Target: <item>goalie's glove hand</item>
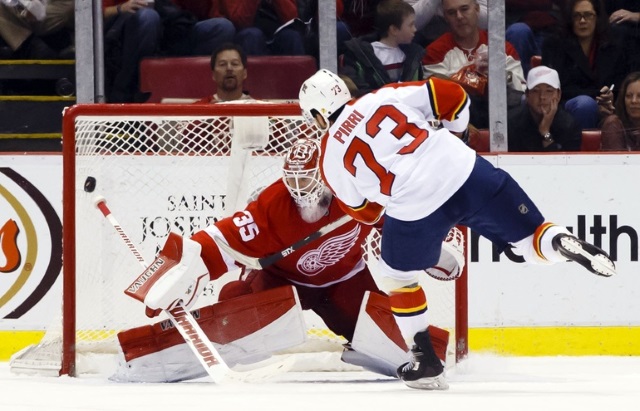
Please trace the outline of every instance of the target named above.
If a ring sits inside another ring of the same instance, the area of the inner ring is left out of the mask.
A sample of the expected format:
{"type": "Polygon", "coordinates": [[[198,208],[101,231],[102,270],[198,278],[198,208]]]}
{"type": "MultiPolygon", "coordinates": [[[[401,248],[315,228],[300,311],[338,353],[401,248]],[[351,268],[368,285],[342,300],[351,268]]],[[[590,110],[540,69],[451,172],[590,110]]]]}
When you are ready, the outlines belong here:
{"type": "Polygon", "coordinates": [[[146,315],[150,317],[156,316],[164,309],[170,310],[181,303],[188,310],[195,302],[209,279],[206,267],[200,256],[201,247],[199,243],[171,232],[162,251],[153,263],[125,290],[126,294],[146,304],[146,315]]]}

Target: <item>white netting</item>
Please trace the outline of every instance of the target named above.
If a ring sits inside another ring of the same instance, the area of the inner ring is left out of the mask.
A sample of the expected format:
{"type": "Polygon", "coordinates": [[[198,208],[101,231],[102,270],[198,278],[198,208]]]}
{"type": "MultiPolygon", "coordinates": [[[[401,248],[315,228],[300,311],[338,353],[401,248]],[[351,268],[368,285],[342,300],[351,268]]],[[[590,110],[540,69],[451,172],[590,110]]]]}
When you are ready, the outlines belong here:
{"type": "MultiPolygon", "coordinates": [[[[293,140],[303,136],[319,137],[318,131],[305,124],[296,106],[273,111],[292,114],[264,115],[265,105],[248,105],[238,107],[212,106],[204,116],[199,108],[194,115],[186,106],[157,106],[155,113],[136,114],[136,107],[104,106],[103,114],[65,116],[65,122],[73,121],[74,136],[64,135],[66,145],[75,143],[75,149],[64,153],[75,157],[75,179],[70,182],[65,174],[65,185],[73,184],[75,200],[75,242],[64,247],[74,247],[76,256],[75,296],[64,295],[65,303],[76,306],[76,346],[79,353],[88,353],[89,364],[94,353],[115,353],[115,334],[121,330],[150,323],[140,303],[124,295],[123,291],[140,272],[140,265],[93,204],[96,195],[104,196],[113,214],[146,261],[152,261],[171,229],[187,236],[242,207],[252,193],[279,178],[283,156],[293,140]],[[91,186],[95,182],[93,192],[85,192],[85,183],[91,186]],[[260,133],[268,132],[268,139],[261,141],[260,133]],[[235,133],[237,127],[242,135],[235,133]]],[[[455,318],[454,283],[437,282],[425,275],[424,280],[428,295],[432,321],[453,331],[455,318]]],[[[40,347],[32,348],[13,364],[14,369],[21,365],[31,368],[39,361],[53,369],[60,357],[62,322],[48,331],[40,347]]],[[[308,314],[310,344],[307,350],[339,350],[344,340],[333,335],[312,312],[308,314]]],[[[372,239],[367,246],[369,263],[375,276],[377,239],[372,239]]],[[[218,290],[221,282],[236,278],[237,273],[229,273],[213,285],[218,290]]],[[[210,295],[199,299],[199,305],[215,302],[215,296],[210,295]]],[[[78,365],[78,373],[86,372],[78,365]]]]}

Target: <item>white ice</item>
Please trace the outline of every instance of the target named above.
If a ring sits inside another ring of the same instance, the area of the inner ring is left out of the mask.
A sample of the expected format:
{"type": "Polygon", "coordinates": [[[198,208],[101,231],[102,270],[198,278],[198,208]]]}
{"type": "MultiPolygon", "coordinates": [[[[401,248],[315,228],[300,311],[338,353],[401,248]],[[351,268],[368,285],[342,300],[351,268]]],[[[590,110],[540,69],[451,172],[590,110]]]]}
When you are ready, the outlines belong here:
{"type": "Polygon", "coordinates": [[[434,411],[511,410],[562,411],[640,410],[640,357],[534,357],[530,358],[500,357],[472,354],[467,361],[448,372],[450,387],[448,391],[435,392],[410,389],[398,381],[366,372],[292,372],[280,375],[267,382],[250,384],[237,382],[214,384],[205,381],[171,384],[125,384],[111,382],[103,377],[86,377],[82,378],[17,376],[10,374],[7,363],[0,363],[0,411],[92,411],[123,410],[146,411],[175,410],[180,411],[275,410],[282,411],[343,410],[434,411]]]}

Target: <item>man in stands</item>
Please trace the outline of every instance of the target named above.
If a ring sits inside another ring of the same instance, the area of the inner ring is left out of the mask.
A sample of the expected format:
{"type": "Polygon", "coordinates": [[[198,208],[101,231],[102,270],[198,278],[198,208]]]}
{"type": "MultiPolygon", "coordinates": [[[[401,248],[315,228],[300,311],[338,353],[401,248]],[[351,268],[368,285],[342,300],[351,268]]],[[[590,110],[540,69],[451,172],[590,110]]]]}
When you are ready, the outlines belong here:
{"type": "MultiPolygon", "coordinates": [[[[411,359],[411,353],[403,339],[390,310],[388,298],[378,288],[363,258],[362,245],[373,227],[353,220],[348,221],[260,270],[244,270],[240,280],[228,282],[219,292],[219,303],[198,310],[195,316],[228,365],[252,363],[269,357],[273,352],[302,343],[305,327],[299,310],[312,310],[319,315],[331,331],[351,342],[343,352],[342,360],[387,375],[397,377],[397,368],[411,359]]],[[[318,169],[320,150],[317,140],[300,139],[289,149],[283,168],[283,178],[264,189],[245,209],[202,230],[189,239],[172,234],[158,259],[165,258],[166,251],[178,244],[184,257],[175,268],[158,272],[158,277],[195,284],[205,277],[214,281],[227,272],[241,267],[246,258],[262,258],[286,249],[300,240],[346,215],[322,181],[318,169]],[[201,250],[192,261],[187,261],[187,248],[201,250]]],[[[113,378],[117,380],[154,382],[183,380],[207,375],[175,329],[163,323],[122,331],[118,336],[126,360],[113,378]]],[[[456,279],[464,264],[460,234],[453,229],[451,237],[443,246],[443,257],[437,264],[439,272],[456,279]]],[[[188,287],[166,287],[155,281],[145,298],[148,309],[164,308],[178,300],[191,301],[188,287]]],[[[448,339],[448,331],[430,326],[433,350],[428,353],[442,370],[448,339]]]]}
{"type": "MultiPolygon", "coordinates": [[[[443,76],[449,78],[459,75],[463,85],[469,94],[472,101],[470,115],[470,122],[477,128],[488,128],[489,122],[488,92],[486,87],[475,88],[467,79],[477,77],[477,84],[486,84],[488,68],[488,34],[486,30],[480,30],[478,24],[479,6],[476,0],[442,0],[444,16],[451,30],[437,39],[428,46],[423,62],[426,77],[433,75],[443,76]]],[[[508,104],[515,105],[520,104],[520,100],[525,88],[525,84],[523,70],[517,53],[512,45],[506,41],[505,45],[508,104]]]]}
{"type": "Polygon", "coordinates": [[[526,105],[521,105],[509,111],[508,124],[508,151],[517,152],[562,151],[579,151],[581,146],[581,129],[579,125],[571,115],[563,109],[560,103],[561,97],[561,89],[559,77],[557,71],[545,66],[539,66],[530,70],[527,79],[526,105]]]}
{"type": "MultiPolygon", "coordinates": [[[[74,2],[70,0],[51,0],[47,1],[33,0],[20,2],[7,0],[0,0],[0,59],[48,59],[73,58],[73,53],[63,53],[54,46],[50,45],[42,39],[55,34],[65,33],[67,38],[63,39],[70,44],[74,23],[74,2]],[[1,44],[6,43],[8,50],[1,44]]],[[[69,46],[64,44],[61,48],[69,46]]]]}
{"type": "Polygon", "coordinates": [[[201,20],[188,10],[200,11],[199,16],[203,16],[199,6],[203,1],[189,0],[181,0],[179,6],[170,0],[104,0],[103,5],[105,36],[105,64],[107,101],[113,103],[145,102],[148,96],[139,91],[139,66],[142,59],[156,55],[183,56],[209,55],[217,45],[233,39],[235,29],[230,21],[222,17],[208,18],[201,20]]]}
{"type": "MultiPolygon", "coordinates": [[[[593,273],[607,277],[615,275],[615,267],[607,253],[571,234],[567,228],[546,222],[534,203],[511,176],[479,156],[448,130],[463,131],[467,126],[466,105],[448,105],[446,95],[435,96],[430,81],[387,85],[354,101],[343,80],[329,70],[320,70],[303,83],[300,92],[300,104],[304,117],[326,132],[322,138],[320,168],[325,183],[333,192],[345,212],[357,220],[367,224],[376,224],[384,217],[379,264],[382,290],[388,292],[392,311],[405,339],[413,337],[419,352],[430,352],[429,333],[425,328],[426,295],[416,279],[421,271],[436,264],[440,257],[440,245],[454,225],[463,224],[490,240],[501,250],[510,247],[527,262],[541,265],[574,260],[593,273]],[[432,127],[433,120],[440,120],[444,128],[432,127]]],[[[406,382],[433,388],[438,386],[441,371],[433,364],[425,365],[419,360],[399,369],[399,376],[406,382]]]]}
{"type": "Polygon", "coordinates": [[[217,86],[216,93],[212,96],[207,96],[196,102],[198,103],[213,103],[237,100],[250,100],[251,98],[243,89],[243,84],[247,77],[247,58],[241,46],[233,43],[224,43],[213,52],[211,58],[211,67],[213,79],[217,86]]]}
{"type": "Polygon", "coordinates": [[[305,55],[303,34],[305,30],[304,24],[300,24],[297,4],[296,0],[275,0],[271,1],[251,0],[238,1],[234,0],[219,0],[213,2],[211,15],[229,19],[235,26],[237,33],[234,41],[241,45],[248,55],[305,55]]]}

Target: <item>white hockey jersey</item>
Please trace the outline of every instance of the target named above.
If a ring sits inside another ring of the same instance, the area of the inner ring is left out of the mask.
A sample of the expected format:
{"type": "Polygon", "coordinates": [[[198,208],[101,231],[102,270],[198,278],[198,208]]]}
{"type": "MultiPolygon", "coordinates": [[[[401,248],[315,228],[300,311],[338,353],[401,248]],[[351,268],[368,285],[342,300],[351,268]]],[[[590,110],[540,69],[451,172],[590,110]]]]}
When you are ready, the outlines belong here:
{"type": "Polygon", "coordinates": [[[425,81],[390,84],[347,105],[322,139],[321,171],[325,181],[338,198],[347,206],[346,211],[357,220],[371,224],[379,219],[383,211],[394,218],[406,221],[414,221],[425,217],[433,212],[452,196],[468,178],[475,163],[476,153],[468,147],[456,136],[443,129],[434,129],[433,124],[436,119],[449,130],[461,132],[466,129],[468,122],[468,97],[460,86],[450,81],[434,78],[425,81]]]}

